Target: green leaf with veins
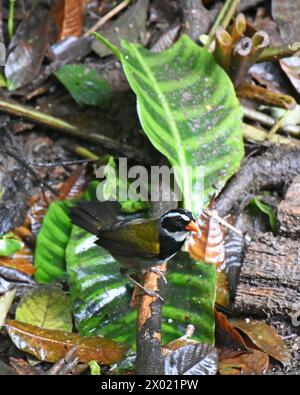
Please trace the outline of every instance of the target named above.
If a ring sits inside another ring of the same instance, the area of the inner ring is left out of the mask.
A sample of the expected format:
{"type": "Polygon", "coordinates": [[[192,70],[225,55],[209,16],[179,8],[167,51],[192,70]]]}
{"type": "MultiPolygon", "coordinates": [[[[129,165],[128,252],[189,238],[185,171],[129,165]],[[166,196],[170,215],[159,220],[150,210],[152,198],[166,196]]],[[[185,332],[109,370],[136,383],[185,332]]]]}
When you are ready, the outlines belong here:
{"type": "Polygon", "coordinates": [[[28,292],[21,298],[16,311],[16,320],[47,329],[60,330],[68,332],[72,332],[72,320],[71,305],[68,296],[64,293],[59,285],[41,286],[28,292]]]}

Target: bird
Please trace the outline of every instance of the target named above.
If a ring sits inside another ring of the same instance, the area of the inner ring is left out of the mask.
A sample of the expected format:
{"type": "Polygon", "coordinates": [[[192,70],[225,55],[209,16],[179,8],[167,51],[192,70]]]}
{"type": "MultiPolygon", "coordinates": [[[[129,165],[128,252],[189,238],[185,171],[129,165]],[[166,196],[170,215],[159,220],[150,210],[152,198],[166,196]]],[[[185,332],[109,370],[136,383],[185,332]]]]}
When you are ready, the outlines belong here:
{"type": "Polygon", "coordinates": [[[199,232],[199,227],[192,214],[189,210],[182,208],[173,209],[166,212],[159,218],[153,218],[130,216],[126,216],[122,213],[120,203],[116,201],[81,201],[74,207],[70,208],[70,218],[74,224],[97,236],[95,243],[109,252],[121,266],[120,272],[146,293],[152,296],[158,296],[145,288],[130,276],[128,270],[140,271],[151,270],[157,273],[160,272],[154,267],[170,260],[181,248],[185,242],[187,235],[191,232],[199,232]]]}

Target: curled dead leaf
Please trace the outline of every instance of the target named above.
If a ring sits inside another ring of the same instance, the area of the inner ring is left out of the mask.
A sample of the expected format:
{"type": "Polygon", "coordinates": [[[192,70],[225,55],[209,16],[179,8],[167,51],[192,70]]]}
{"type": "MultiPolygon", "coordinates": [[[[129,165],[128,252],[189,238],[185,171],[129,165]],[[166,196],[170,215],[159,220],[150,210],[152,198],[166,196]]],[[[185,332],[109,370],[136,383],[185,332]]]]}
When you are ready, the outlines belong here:
{"type": "Polygon", "coordinates": [[[62,358],[72,347],[77,346],[77,355],[81,363],[86,363],[93,359],[102,364],[110,364],[118,362],[124,358],[129,347],[98,336],[88,338],[84,338],[76,333],[69,333],[57,330],[49,330],[14,320],[10,320],[6,322],[6,328],[9,335],[14,344],[21,350],[30,354],[43,361],[55,362],[62,358]]]}
{"type": "Polygon", "coordinates": [[[248,336],[255,346],[266,353],[273,358],[281,362],[285,366],[290,363],[290,356],[287,347],[282,339],[273,327],[268,325],[263,321],[255,320],[233,319],[229,322],[236,328],[237,328],[248,336]]]}

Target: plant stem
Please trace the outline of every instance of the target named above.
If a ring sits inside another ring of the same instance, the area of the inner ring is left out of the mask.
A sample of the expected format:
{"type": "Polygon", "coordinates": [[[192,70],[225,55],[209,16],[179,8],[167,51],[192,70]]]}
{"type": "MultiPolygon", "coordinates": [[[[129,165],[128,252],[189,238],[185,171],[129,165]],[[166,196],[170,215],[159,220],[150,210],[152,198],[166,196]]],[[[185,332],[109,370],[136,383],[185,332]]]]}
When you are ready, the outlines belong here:
{"type": "Polygon", "coordinates": [[[252,48],[252,41],[249,37],[244,37],[239,41],[234,50],[233,53],[230,71],[230,76],[234,85],[236,88],[240,85],[244,78],[249,68],[252,48]]]}
{"type": "Polygon", "coordinates": [[[259,86],[247,83],[243,83],[238,86],[237,95],[242,98],[246,98],[251,100],[255,100],[261,103],[286,109],[293,109],[297,104],[295,100],[292,96],[270,91],[264,88],[259,86]]]}
{"type": "Polygon", "coordinates": [[[101,27],[107,22],[115,16],[129,5],[130,1],[131,0],[124,0],[118,5],[106,14],[101,18],[86,32],[85,31],[84,37],[86,37],[98,30],[101,27]]]}
{"type": "Polygon", "coordinates": [[[241,13],[236,16],[236,17],[233,24],[231,35],[233,43],[234,44],[238,41],[244,36],[246,30],[247,22],[246,24],[246,19],[244,14],[241,13]]]}
{"type": "Polygon", "coordinates": [[[206,41],[205,47],[210,49],[210,45],[214,39],[217,28],[220,26],[224,27],[226,29],[228,26],[233,16],[236,11],[239,1],[240,0],[226,0],[218,16],[209,33],[207,43],[206,41]]]}
{"type": "Polygon", "coordinates": [[[274,144],[280,144],[300,147],[300,141],[296,139],[288,138],[285,137],[280,135],[274,134],[273,135],[269,137],[269,133],[254,127],[245,123],[243,123],[243,135],[245,139],[256,143],[261,143],[268,142],[268,141],[274,144]]]}
{"type": "MultiPolygon", "coordinates": [[[[276,121],[270,116],[266,114],[250,108],[243,106],[244,117],[253,121],[255,121],[259,122],[263,125],[271,127],[275,125],[276,121]]],[[[280,126],[281,129],[286,132],[295,135],[299,135],[300,133],[300,126],[296,125],[286,125],[284,124],[280,126]]]]}
{"type": "Polygon", "coordinates": [[[8,35],[10,40],[12,39],[14,32],[14,17],[15,1],[17,0],[10,0],[9,14],[8,21],[8,35]]]}
{"type": "Polygon", "coordinates": [[[82,130],[82,128],[78,127],[63,120],[55,117],[32,109],[28,107],[13,103],[0,99],[0,110],[18,117],[23,117],[31,121],[39,123],[43,125],[74,137],[83,140],[98,144],[102,144],[106,147],[123,153],[129,157],[137,159],[141,161],[145,161],[145,157],[141,152],[126,144],[120,143],[106,136],[96,133],[82,130]]]}
{"type": "Polygon", "coordinates": [[[228,72],[230,67],[232,52],[232,48],[233,42],[231,37],[227,31],[222,27],[219,27],[216,32],[216,47],[214,53],[215,58],[218,63],[222,66],[224,70],[228,72]]]}
{"type": "Polygon", "coordinates": [[[278,47],[272,47],[264,49],[260,55],[259,56],[258,60],[259,62],[270,61],[275,61],[285,57],[289,57],[294,55],[298,52],[300,51],[300,42],[295,42],[295,43],[282,46],[278,47]]]}

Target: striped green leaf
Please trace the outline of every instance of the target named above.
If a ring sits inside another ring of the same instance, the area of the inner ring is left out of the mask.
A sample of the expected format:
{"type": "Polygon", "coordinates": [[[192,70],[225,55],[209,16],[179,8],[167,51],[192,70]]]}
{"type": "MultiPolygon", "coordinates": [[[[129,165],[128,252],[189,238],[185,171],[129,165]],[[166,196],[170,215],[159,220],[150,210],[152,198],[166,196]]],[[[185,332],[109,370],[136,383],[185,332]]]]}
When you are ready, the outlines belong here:
{"type": "MultiPolygon", "coordinates": [[[[119,272],[120,266],[104,249],[93,244],[94,236],[73,225],[71,236],[66,253],[68,279],[76,324],[81,335],[85,336],[98,335],[135,346],[136,326],[136,310],[129,307],[132,291],[132,286],[119,272]]],[[[215,280],[215,271],[211,270],[211,266],[197,264],[185,253],[181,253],[173,264],[169,265],[167,296],[163,308],[163,322],[162,331],[164,344],[183,335],[188,324],[193,324],[196,328],[195,334],[197,339],[204,343],[214,343],[214,289],[211,285],[215,280]]]]}
{"type": "Polygon", "coordinates": [[[178,183],[181,187],[185,206],[198,213],[201,203],[201,191],[203,191],[204,204],[208,203],[210,197],[219,191],[238,168],[244,153],[241,128],[242,112],[234,91],[233,85],[225,72],[215,61],[212,55],[205,49],[197,45],[184,34],[170,49],[158,54],[152,53],[138,44],[133,44],[123,40],[122,44],[121,59],[126,76],[137,97],[139,116],[143,129],[155,147],[168,158],[175,171],[178,183]],[[200,178],[196,172],[196,168],[200,168],[200,178]],[[203,182],[201,176],[201,168],[204,176],[203,182]]]}

